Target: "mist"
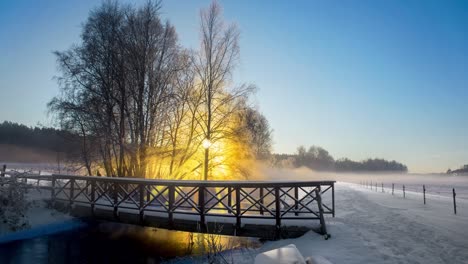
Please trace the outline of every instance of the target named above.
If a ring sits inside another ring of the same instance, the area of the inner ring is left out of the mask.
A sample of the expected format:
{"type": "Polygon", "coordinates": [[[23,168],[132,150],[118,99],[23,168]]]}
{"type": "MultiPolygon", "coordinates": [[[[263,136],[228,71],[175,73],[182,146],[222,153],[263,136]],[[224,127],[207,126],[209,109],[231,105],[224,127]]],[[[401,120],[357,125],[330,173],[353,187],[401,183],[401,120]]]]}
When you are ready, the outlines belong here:
{"type": "Polygon", "coordinates": [[[398,190],[404,185],[407,191],[422,192],[422,186],[425,185],[428,191],[440,195],[450,195],[453,187],[458,190],[458,196],[468,197],[468,176],[464,175],[440,174],[427,174],[405,173],[348,173],[322,172],[314,171],[305,167],[295,168],[273,168],[265,165],[261,165],[260,173],[264,180],[280,181],[284,180],[307,181],[315,181],[330,180],[339,182],[343,182],[359,184],[364,183],[377,185],[379,189],[384,185],[384,188],[391,188],[393,183],[398,190]]]}

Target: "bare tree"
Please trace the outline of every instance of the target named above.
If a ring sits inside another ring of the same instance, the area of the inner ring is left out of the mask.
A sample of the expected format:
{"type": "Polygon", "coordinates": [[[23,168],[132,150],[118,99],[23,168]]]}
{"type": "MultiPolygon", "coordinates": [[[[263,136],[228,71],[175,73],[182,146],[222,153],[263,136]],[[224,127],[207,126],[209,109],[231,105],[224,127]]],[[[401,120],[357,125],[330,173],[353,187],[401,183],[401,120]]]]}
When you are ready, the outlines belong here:
{"type": "Polygon", "coordinates": [[[53,99],[50,105],[51,109],[59,114],[59,118],[66,119],[70,122],[78,120],[85,120],[79,128],[83,135],[90,135],[101,140],[98,145],[103,166],[107,175],[131,175],[143,177],[148,173],[148,156],[156,153],[148,149],[160,147],[160,132],[167,116],[166,107],[172,94],[172,78],[178,69],[174,63],[178,55],[177,39],[174,28],[168,23],[161,23],[158,12],[160,6],[159,2],[150,2],[138,9],[120,5],[114,2],[105,2],[102,6],[92,12],[84,26],[82,36],[82,43],[65,52],[56,52],[62,75],[59,79],[62,85],[62,97],[53,99]]]}
{"type": "Polygon", "coordinates": [[[249,144],[253,149],[254,154],[256,159],[263,160],[268,159],[271,153],[272,143],[272,131],[270,127],[267,119],[257,110],[251,107],[247,107],[243,115],[244,119],[244,124],[249,134],[249,144]]]}
{"type": "Polygon", "coordinates": [[[204,180],[208,180],[210,155],[210,145],[228,134],[220,131],[228,120],[234,113],[237,107],[232,107],[223,111],[222,107],[232,105],[240,97],[246,96],[248,91],[253,87],[245,86],[238,87],[228,92],[227,87],[230,83],[231,76],[239,56],[239,32],[236,26],[233,24],[226,26],[222,19],[222,11],[220,6],[215,0],[208,9],[202,10],[200,14],[201,30],[201,47],[195,63],[195,68],[199,82],[200,88],[204,97],[204,105],[198,119],[201,124],[204,136],[204,180]]]}
{"type": "Polygon", "coordinates": [[[61,74],[58,78],[62,93],[49,103],[49,109],[56,114],[62,127],[77,134],[82,141],[82,158],[89,175],[99,165],[107,176],[124,176],[182,179],[201,177],[203,172],[205,180],[216,167],[247,174],[246,166],[242,167],[239,161],[250,159],[256,155],[269,149],[268,126],[258,113],[248,112],[247,100],[254,87],[246,85],[234,86],[231,77],[239,56],[238,31],[234,25],[225,26],[222,19],[220,6],[214,1],[207,10],[201,11],[201,47],[199,51],[187,51],[179,46],[175,29],[170,23],[161,21],[159,13],[160,1],[150,1],[139,8],[120,4],[116,2],[105,2],[92,12],[84,25],[80,43],[63,52],[55,52],[61,74]]]}
{"type": "MultiPolygon", "coordinates": [[[[168,115],[168,106],[173,93],[173,87],[172,82],[179,70],[177,63],[179,52],[177,45],[177,39],[174,27],[168,23],[161,23],[158,13],[159,7],[159,2],[154,3],[150,2],[142,8],[127,15],[126,40],[125,44],[127,62],[126,66],[130,76],[127,80],[128,92],[131,99],[127,107],[129,127],[132,132],[131,136],[132,148],[131,154],[134,174],[143,176],[147,174],[149,156],[160,156],[163,146],[163,134],[168,115]]],[[[153,175],[157,169],[153,166],[150,171],[153,175]]]]}

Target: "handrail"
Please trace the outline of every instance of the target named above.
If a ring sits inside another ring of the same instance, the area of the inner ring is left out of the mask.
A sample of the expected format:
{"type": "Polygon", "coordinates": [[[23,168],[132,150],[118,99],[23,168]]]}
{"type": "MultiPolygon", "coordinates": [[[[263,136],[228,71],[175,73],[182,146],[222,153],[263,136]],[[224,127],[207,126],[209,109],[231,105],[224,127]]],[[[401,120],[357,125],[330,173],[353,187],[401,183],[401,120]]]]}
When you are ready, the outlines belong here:
{"type": "MultiPolygon", "coordinates": [[[[324,185],[330,185],[336,183],[336,181],[214,181],[192,180],[176,180],[154,179],[119,177],[95,176],[81,176],[73,175],[51,174],[53,175],[38,176],[38,178],[43,177],[50,177],[64,179],[87,180],[97,180],[109,182],[118,182],[128,184],[137,184],[141,183],[148,184],[154,184],[166,186],[181,186],[188,187],[192,186],[215,187],[227,186],[238,187],[292,187],[299,186],[308,187],[324,185]]],[[[22,177],[31,178],[27,176],[18,176],[22,177]]]]}
{"type": "Polygon", "coordinates": [[[114,216],[118,221],[121,209],[130,210],[136,210],[141,222],[152,212],[167,214],[168,226],[174,226],[174,215],[198,215],[202,230],[206,229],[207,217],[228,217],[235,218],[236,231],[241,229],[241,219],[273,219],[278,233],[281,228],[282,220],[320,220],[321,233],[327,234],[324,217],[324,213],[335,215],[334,187],[335,181],[214,181],[170,180],[92,176],[62,175],[58,174],[48,175],[24,175],[15,177],[25,180],[45,180],[51,182],[51,195],[52,203],[60,202],[71,209],[77,204],[90,207],[92,215],[96,216],[96,207],[113,208],[114,216]],[[322,194],[331,192],[331,206],[323,202],[322,194]]]}

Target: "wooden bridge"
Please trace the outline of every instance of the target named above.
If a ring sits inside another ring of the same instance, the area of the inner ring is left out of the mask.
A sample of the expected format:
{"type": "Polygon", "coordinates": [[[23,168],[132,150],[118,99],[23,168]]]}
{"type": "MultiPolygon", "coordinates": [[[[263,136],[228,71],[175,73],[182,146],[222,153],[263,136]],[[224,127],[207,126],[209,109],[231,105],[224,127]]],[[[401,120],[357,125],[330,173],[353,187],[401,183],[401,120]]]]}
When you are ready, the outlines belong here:
{"type": "Polygon", "coordinates": [[[325,221],[325,214],[335,216],[334,181],[185,181],[106,177],[59,175],[44,176],[20,175],[16,178],[22,178],[31,185],[43,181],[50,182],[42,186],[50,191],[50,198],[55,208],[69,210],[74,216],[105,220],[185,231],[218,233],[227,235],[254,236],[270,239],[285,237],[298,237],[315,226],[318,232],[328,237],[325,221]]]}

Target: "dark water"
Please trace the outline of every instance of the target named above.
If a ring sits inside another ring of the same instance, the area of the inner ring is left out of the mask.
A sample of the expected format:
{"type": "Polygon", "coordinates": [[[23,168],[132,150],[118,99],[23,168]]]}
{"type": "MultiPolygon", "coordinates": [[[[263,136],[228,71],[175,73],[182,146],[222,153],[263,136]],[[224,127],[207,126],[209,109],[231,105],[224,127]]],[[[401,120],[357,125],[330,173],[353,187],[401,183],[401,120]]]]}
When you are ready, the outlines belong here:
{"type": "Polygon", "coordinates": [[[257,239],[223,236],[217,236],[144,227],[111,223],[90,223],[86,227],[51,235],[43,236],[31,239],[17,241],[4,244],[0,244],[0,263],[35,263],[39,264],[46,263],[156,263],[176,257],[199,255],[205,253],[208,242],[214,240],[225,249],[256,247],[260,245],[257,239]]]}

